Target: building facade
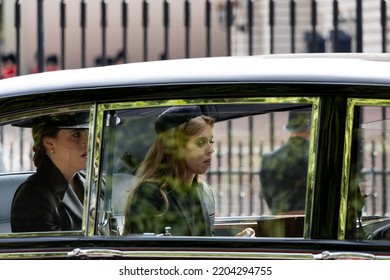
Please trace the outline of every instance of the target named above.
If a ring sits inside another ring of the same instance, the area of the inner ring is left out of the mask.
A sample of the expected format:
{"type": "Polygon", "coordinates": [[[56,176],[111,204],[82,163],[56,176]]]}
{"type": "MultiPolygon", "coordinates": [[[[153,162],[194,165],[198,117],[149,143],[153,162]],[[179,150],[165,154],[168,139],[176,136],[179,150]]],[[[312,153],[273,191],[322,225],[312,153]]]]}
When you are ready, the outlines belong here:
{"type": "MultiPolygon", "coordinates": [[[[277,53],[290,53],[292,52],[303,53],[310,51],[309,44],[310,36],[313,31],[312,21],[313,1],[316,5],[316,23],[315,27],[320,47],[316,50],[319,52],[334,52],[332,45],[334,26],[333,20],[334,4],[337,1],[338,9],[338,19],[339,39],[341,43],[350,43],[349,48],[351,52],[356,52],[356,43],[357,29],[356,25],[357,15],[357,0],[351,0],[336,1],[328,0],[319,0],[315,1],[309,0],[290,1],[286,0],[253,0],[255,19],[253,28],[254,54],[277,53]],[[295,30],[292,31],[291,18],[291,2],[295,3],[295,30]],[[271,1],[273,3],[274,19],[272,29],[270,23],[271,1]],[[295,45],[292,49],[292,32],[294,33],[294,39],[295,45]],[[274,45],[272,49],[271,44],[271,33],[273,33],[273,39],[274,45]]],[[[382,52],[382,40],[381,5],[385,4],[386,18],[388,19],[389,9],[387,6],[387,1],[375,0],[362,1],[363,30],[363,52],[382,52]]],[[[243,55],[248,54],[248,30],[242,27],[247,25],[247,17],[248,1],[244,0],[236,0],[234,5],[235,13],[235,23],[232,29],[233,35],[233,53],[237,55],[243,55]]],[[[390,33],[387,29],[387,35],[390,33]]],[[[388,39],[385,44],[388,45],[388,39]]]]}
{"type": "MultiPolygon", "coordinates": [[[[339,40],[344,40],[343,51],[357,52],[357,0],[334,1],[330,0],[301,0],[297,1],[283,0],[206,0],[202,1],[178,0],[51,0],[1,0],[1,54],[15,53],[20,49],[19,58],[20,74],[27,74],[33,72],[37,65],[37,55],[42,52],[45,57],[56,55],[65,68],[91,67],[99,64],[98,59],[103,56],[113,61],[116,55],[126,49],[126,62],[194,57],[234,55],[254,55],[276,53],[333,52],[332,40],[334,3],[338,4],[338,20],[339,40]],[[311,49],[313,29],[313,20],[318,45],[315,49],[311,49]],[[294,25],[292,29],[291,3],[295,4],[294,25]],[[249,26],[248,8],[252,8],[253,24],[249,26]],[[233,17],[230,25],[228,24],[229,6],[233,17]],[[42,22],[41,35],[38,30],[38,21],[42,22]],[[315,21],[313,17],[313,4],[316,4],[315,21]],[[85,17],[82,16],[82,4],[85,8],[85,17]],[[38,48],[39,40],[44,41],[38,48]],[[38,11],[41,4],[42,10],[38,11]]],[[[363,52],[383,52],[383,27],[381,23],[381,6],[385,3],[386,19],[388,12],[387,1],[380,0],[361,1],[362,5],[363,22],[362,27],[363,52]]]]}

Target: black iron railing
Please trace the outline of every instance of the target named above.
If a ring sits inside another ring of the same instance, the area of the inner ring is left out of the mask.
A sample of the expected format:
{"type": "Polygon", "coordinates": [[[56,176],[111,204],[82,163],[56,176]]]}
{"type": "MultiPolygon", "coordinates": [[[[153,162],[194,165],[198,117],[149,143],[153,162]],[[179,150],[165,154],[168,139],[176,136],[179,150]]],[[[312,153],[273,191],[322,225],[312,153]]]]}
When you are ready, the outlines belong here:
{"type": "MultiPolygon", "coordinates": [[[[221,20],[216,18],[218,14],[222,14],[224,28],[217,31],[224,33],[227,56],[233,55],[232,44],[232,34],[235,21],[235,10],[240,8],[246,23],[241,27],[247,37],[247,55],[254,55],[255,44],[260,44],[253,39],[260,15],[255,11],[263,1],[247,0],[222,0],[218,1],[204,0],[204,9],[201,14],[193,9],[191,1],[183,0],[183,19],[182,23],[184,28],[184,58],[191,58],[191,37],[192,21],[202,19],[206,43],[204,56],[212,56],[212,23],[221,20]]],[[[149,46],[151,25],[162,24],[163,32],[163,50],[160,59],[170,59],[172,50],[170,46],[174,37],[180,34],[171,34],[172,4],[169,0],[161,0],[161,14],[163,19],[160,23],[151,18],[150,6],[149,1],[143,0],[138,11],[133,1],[123,0],[120,6],[121,24],[119,31],[122,35],[121,45],[116,48],[122,50],[123,62],[130,62],[128,53],[133,47],[130,42],[141,39],[129,37],[129,26],[130,18],[137,12],[142,18],[138,28],[142,30],[142,48],[144,61],[149,60],[149,46]]],[[[340,28],[340,1],[334,0],[330,1],[332,17],[332,52],[347,51],[363,52],[364,21],[363,16],[364,9],[362,0],[355,0],[355,34],[350,34],[350,39],[354,41],[355,50],[343,48],[341,38],[344,34],[340,28]]],[[[45,4],[44,0],[36,0],[37,6],[37,42],[36,46],[37,66],[39,72],[45,71],[45,42],[49,39],[45,35],[45,23],[44,12],[45,4]]],[[[92,39],[94,44],[99,44],[101,48],[100,54],[103,64],[109,64],[107,50],[108,38],[107,33],[114,30],[108,28],[108,23],[110,1],[101,0],[99,9],[101,36],[92,39]]],[[[318,18],[319,12],[318,1],[306,1],[304,5],[310,5],[310,22],[306,28],[308,32],[308,43],[307,52],[319,52],[323,50],[319,43],[321,39],[318,30],[318,18]]],[[[58,51],[60,55],[60,68],[64,69],[67,67],[66,32],[69,14],[67,1],[62,0],[58,7],[59,11],[60,47],[58,51]]],[[[89,3],[85,0],[80,0],[79,18],[81,34],[79,39],[81,51],[80,67],[85,68],[87,64],[87,20],[89,3]]],[[[15,39],[15,55],[19,70],[23,65],[21,50],[21,31],[28,22],[23,22],[21,14],[24,3],[20,0],[16,0],[14,6],[15,13],[14,17],[15,39]]],[[[265,53],[275,53],[275,48],[279,43],[275,34],[275,28],[278,23],[278,10],[281,4],[276,5],[275,0],[269,0],[266,7],[268,20],[269,40],[268,44],[269,48],[265,53]]],[[[297,8],[304,3],[297,1],[291,0],[284,3],[289,11],[289,29],[283,30],[290,39],[290,52],[295,54],[297,39],[297,8]]],[[[378,14],[378,31],[381,35],[382,52],[387,52],[387,0],[371,0],[380,2],[378,14]]],[[[77,42],[76,36],[72,36],[72,41],[77,42]]],[[[80,34],[76,29],[73,34],[80,34]]],[[[8,25],[3,28],[13,28],[8,25]]],[[[181,12],[175,9],[175,13],[181,12]]],[[[16,74],[20,75],[20,69],[16,74]]],[[[199,25],[195,28],[200,29],[199,25]]]]}

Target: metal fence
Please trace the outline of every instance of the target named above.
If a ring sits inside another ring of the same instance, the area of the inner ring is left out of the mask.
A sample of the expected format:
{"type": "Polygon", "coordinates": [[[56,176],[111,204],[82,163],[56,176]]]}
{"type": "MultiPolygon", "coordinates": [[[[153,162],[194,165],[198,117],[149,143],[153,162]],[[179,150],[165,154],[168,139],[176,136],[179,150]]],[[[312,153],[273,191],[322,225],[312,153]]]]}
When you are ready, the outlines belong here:
{"type": "MultiPolygon", "coordinates": [[[[135,1],[122,0],[120,5],[121,25],[115,32],[120,33],[122,38],[121,43],[117,47],[121,52],[123,62],[130,62],[129,53],[133,47],[129,42],[142,41],[142,61],[149,61],[150,37],[156,34],[150,34],[152,24],[162,24],[162,38],[163,50],[159,59],[170,59],[173,51],[170,47],[177,36],[184,36],[184,58],[191,58],[191,37],[191,31],[194,31],[194,21],[203,21],[203,26],[197,25],[196,30],[203,29],[205,47],[203,57],[213,56],[212,38],[218,34],[212,32],[213,24],[217,21],[224,25],[225,29],[218,29],[219,34],[225,41],[223,55],[234,55],[232,48],[233,44],[232,40],[235,30],[235,25],[237,21],[236,10],[240,8],[240,14],[243,19],[239,27],[241,31],[245,32],[247,55],[260,54],[253,51],[259,42],[254,39],[259,26],[259,17],[265,16],[267,20],[264,27],[269,34],[265,34],[269,41],[265,44],[269,47],[263,53],[275,53],[275,48],[279,43],[275,32],[278,22],[279,10],[284,4],[283,9],[288,11],[288,28],[283,30],[285,36],[290,38],[290,45],[289,52],[295,53],[297,41],[297,6],[302,5],[304,1],[288,0],[283,3],[272,0],[208,0],[202,1],[204,7],[201,13],[192,9],[193,3],[189,0],[181,1],[184,8],[182,11],[172,10],[172,0],[161,0],[161,7],[158,12],[162,18],[162,22],[156,22],[150,13],[150,0],[138,1],[142,3],[135,8],[135,1]],[[130,20],[135,13],[142,18],[137,28],[142,30],[142,38],[129,37],[130,20]],[[173,15],[182,12],[183,34],[171,34],[173,15]],[[260,8],[267,10],[261,14],[257,13],[260,8]]],[[[340,28],[341,19],[340,12],[340,1],[334,0],[329,0],[332,24],[332,52],[349,51],[363,52],[364,15],[363,0],[356,0],[354,20],[355,28],[355,33],[346,36],[340,28]],[[353,51],[351,45],[355,46],[353,51]]],[[[323,52],[322,37],[318,31],[319,19],[319,1],[311,1],[305,0],[305,6],[310,19],[306,29],[311,31],[306,34],[308,52],[323,52]]],[[[37,72],[45,71],[46,58],[45,53],[45,45],[48,41],[45,32],[45,4],[44,0],[36,0],[37,32],[36,52],[37,72]]],[[[93,43],[101,46],[100,58],[102,64],[109,64],[110,60],[107,53],[108,43],[108,31],[114,32],[108,27],[109,7],[114,4],[106,0],[99,0],[100,6],[99,11],[100,31],[97,37],[93,38],[93,43]]],[[[87,40],[88,28],[87,24],[88,6],[92,4],[85,0],[80,0],[78,15],[80,37],[72,36],[72,41],[78,42],[81,49],[80,65],[81,69],[87,66],[87,40]]],[[[60,42],[59,56],[60,68],[67,69],[66,63],[69,51],[66,50],[67,32],[69,17],[69,1],[61,0],[58,7],[60,42]]],[[[22,8],[26,3],[20,0],[14,2],[15,55],[18,66],[24,65],[21,59],[22,29],[29,23],[24,23],[22,19],[22,8]]],[[[387,0],[369,0],[373,2],[378,2],[377,21],[381,36],[381,52],[387,52],[387,10],[387,0]]],[[[21,67],[17,67],[17,75],[19,75],[21,67]]],[[[5,5],[3,0],[0,5],[5,5]]]]}

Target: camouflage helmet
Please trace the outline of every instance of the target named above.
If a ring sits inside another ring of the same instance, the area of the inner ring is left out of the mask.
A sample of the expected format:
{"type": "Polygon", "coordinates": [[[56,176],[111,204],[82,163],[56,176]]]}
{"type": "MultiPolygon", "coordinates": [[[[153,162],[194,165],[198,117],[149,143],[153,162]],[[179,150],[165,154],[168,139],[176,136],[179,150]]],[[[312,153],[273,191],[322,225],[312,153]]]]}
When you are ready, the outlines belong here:
{"type": "Polygon", "coordinates": [[[311,128],[311,112],[307,111],[290,111],[289,113],[288,122],[284,128],[288,131],[291,132],[296,132],[305,131],[311,128]]]}

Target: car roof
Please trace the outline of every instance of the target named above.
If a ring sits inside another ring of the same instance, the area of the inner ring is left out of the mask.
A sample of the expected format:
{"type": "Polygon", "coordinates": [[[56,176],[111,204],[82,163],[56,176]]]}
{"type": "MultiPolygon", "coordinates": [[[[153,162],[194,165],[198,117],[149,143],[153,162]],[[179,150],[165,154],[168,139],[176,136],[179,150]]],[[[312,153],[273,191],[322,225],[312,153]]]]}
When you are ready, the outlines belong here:
{"type": "Polygon", "coordinates": [[[346,54],[333,54],[296,54],[274,55],[198,58],[132,63],[99,67],[65,70],[26,75],[0,80],[0,97],[17,96],[27,94],[78,89],[115,87],[199,83],[234,83],[238,82],[249,83],[320,83],[343,84],[371,84],[390,85],[390,54],[364,54],[360,53],[346,54]]]}

